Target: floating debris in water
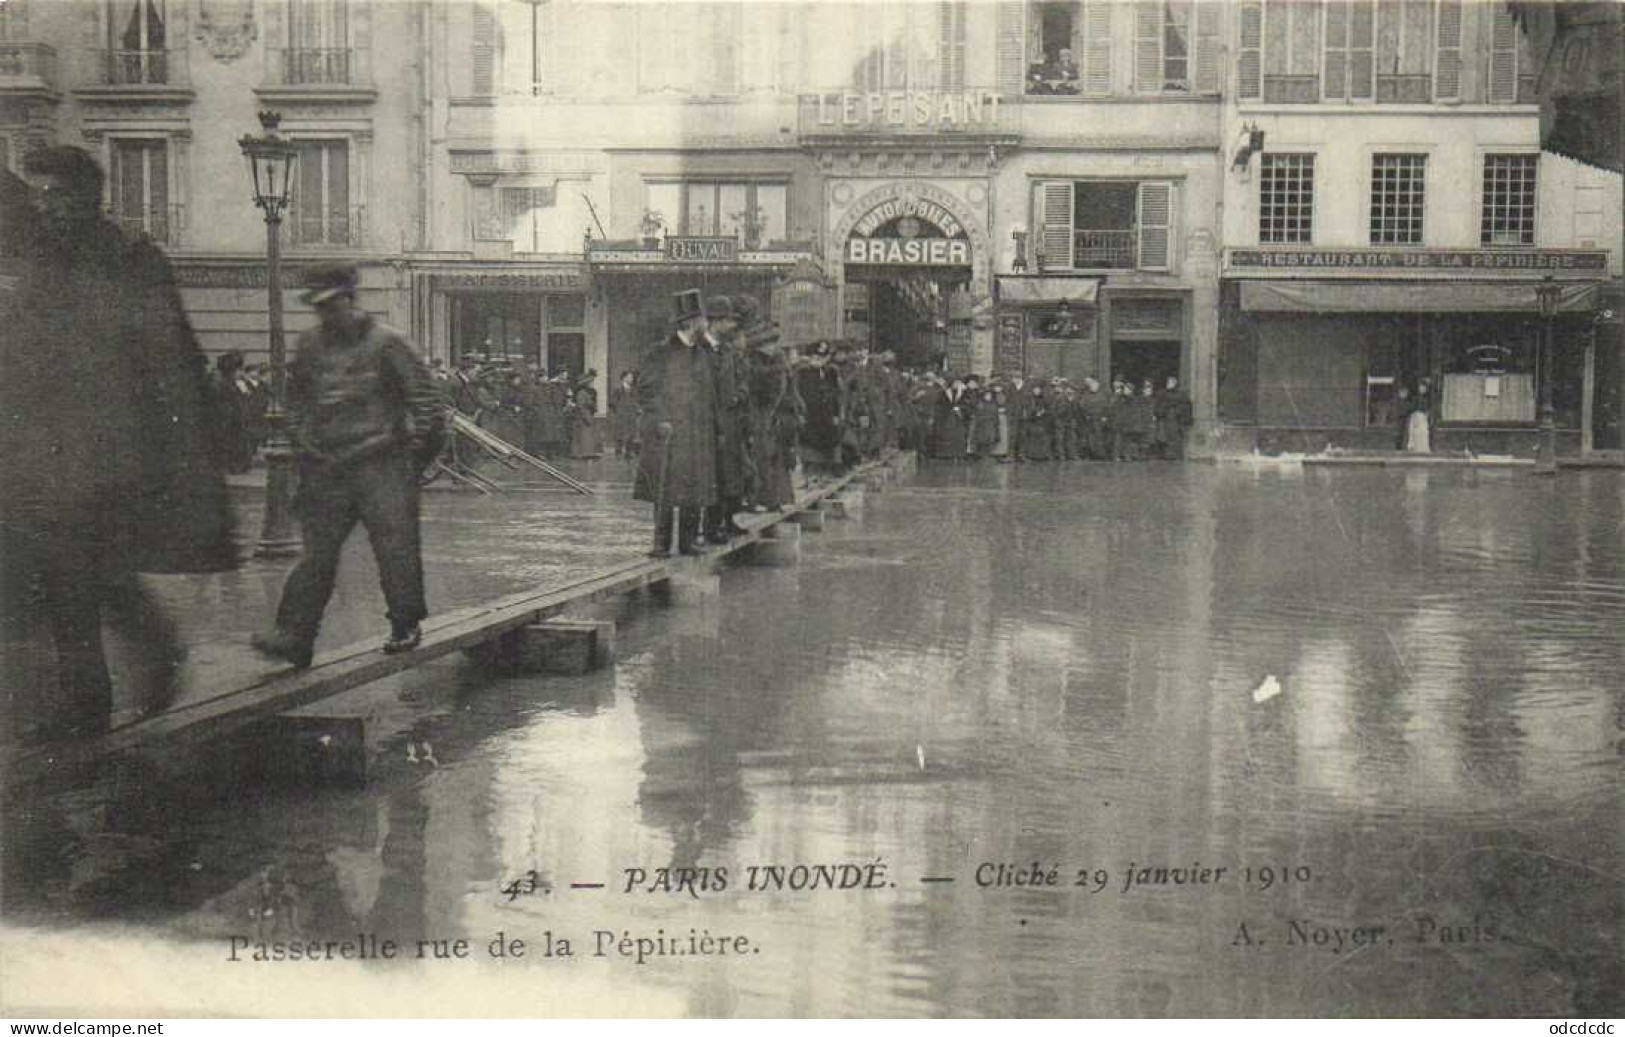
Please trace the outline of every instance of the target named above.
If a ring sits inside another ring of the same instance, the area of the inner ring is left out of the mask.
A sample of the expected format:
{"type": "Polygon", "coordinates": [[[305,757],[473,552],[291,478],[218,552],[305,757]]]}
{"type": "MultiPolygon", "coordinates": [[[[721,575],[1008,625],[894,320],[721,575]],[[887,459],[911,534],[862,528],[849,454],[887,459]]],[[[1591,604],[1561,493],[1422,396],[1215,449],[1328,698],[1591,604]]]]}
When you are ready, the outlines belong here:
{"type": "Polygon", "coordinates": [[[1283,689],[1279,680],[1273,675],[1266,675],[1263,681],[1251,692],[1254,703],[1263,703],[1281,694],[1283,689]]]}

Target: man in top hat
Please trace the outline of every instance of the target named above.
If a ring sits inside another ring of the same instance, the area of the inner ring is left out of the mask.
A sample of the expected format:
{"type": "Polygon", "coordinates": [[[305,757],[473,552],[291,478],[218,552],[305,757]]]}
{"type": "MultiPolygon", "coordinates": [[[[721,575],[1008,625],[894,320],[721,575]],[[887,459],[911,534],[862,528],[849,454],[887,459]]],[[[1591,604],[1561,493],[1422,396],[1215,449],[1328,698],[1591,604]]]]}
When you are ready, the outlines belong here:
{"type": "Polygon", "coordinates": [[[636,389],[641,415],[642,447],[633,496],[654,505],[654,544],[649,554],[662,558],[670,554],[674,508],[677,512],[676,529],[682,554],[697,554],[704,550],[699,528],[704,509],[716,504],[718,423],[712,358],[706,333],[708,321],[696,289],[675,294],[672,331],[663,342],[652,347],[640,361],[636,389]]]}
{"type": "Polygon", "coordinates": [[[300,485],[296,504],[302,527],[304,554],[286,581],[272,633],[256,636],[252,644],[263,653],[301,667],[309,665],[322,616],[331,596],[342,547],[358,522],[366,526],[378,568],[391,629],[383,650],[391,654],[413,650],[421,641],[420,621],[426,616],[420,543],[418,475],[438,450],[444,421],[442,402],[416,349],[398,332],[377,321],[357,305],[357,269],[351,264],[330,264],[311,269],[301,298],[316,309],[320,325],[302,334],[288,372],[287,405],[290,436],[296,452],[300,485]]]}

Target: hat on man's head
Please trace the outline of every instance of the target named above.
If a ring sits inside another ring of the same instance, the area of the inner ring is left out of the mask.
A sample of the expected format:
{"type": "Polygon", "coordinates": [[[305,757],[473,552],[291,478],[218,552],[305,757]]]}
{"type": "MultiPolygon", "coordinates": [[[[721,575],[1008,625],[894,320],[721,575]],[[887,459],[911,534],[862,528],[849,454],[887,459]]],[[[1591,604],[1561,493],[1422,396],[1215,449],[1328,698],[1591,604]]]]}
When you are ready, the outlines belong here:
{"type": "Polygon", "coordinates": [[[358,283],[358,270],[354,264],[344,263],[331,263],[313,267],[306,274],[301,300],[309,305],[315,305],[341,295],[355,296],[358,283]]]}
{"type": "Polygon", "coordinates": [[[760,305],[757,299],[748,295],[742,295],[731,298],[733,314],[743,325],[750,325],[760,321],[760,305]]]}
{"type": "Polygon", "coordinates": [[[706,316],[701,304],[701,296],[699,291],[695,289],[690,289],[673,294],[673,311],[672,324],[680,324],[688,320],[706,316]]]}
{"type": "Polygon", "coordinates": [[[733,319],[737,316],[732,299],[725,295],[716,295],[705,301],[705,314],[709,320],[720,320],[733,319]]]}
{"type": "Polygon", "coordinates": [[[101,167],[90,153],[81,148],[65,145],[58,145],[31,151],[24,155],[22,165],[25,172],[32,175],[48,175],[57,177],[73,190],[100,198],[105,177],[101,167]]]}

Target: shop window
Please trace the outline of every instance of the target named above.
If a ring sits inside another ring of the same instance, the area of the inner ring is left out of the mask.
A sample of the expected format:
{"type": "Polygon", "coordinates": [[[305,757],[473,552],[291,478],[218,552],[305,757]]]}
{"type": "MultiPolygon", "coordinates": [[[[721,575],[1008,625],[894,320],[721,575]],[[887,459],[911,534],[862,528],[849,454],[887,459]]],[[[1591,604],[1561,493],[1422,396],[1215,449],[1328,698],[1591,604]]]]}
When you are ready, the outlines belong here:
{"type": "Polygon", "coordinates": [[[1034,223],[1042,229],[1037,242],[1039,268],[1170,270],[1174,200],[1173,186],[1170,182],[1102,181],[1043,181],[1034,184],[1034,223]]]}
{"type": "Polygon", "coordinates": [[[1462,320],[1441,323],[1431,328],[1430,336],[1437,345],[1443,380],[1439,419],[1449,423],[1487,425],[1529,423],[1536,421],[1539,368],[1539,340],[1533,327],[1505,321],[1462,320]]]}
{"type": "Polygon", "coordinates": [[[297,246],[352,245],[358,242],[358,211],[352,209],[350,174],[350,151],[348,142],[343,140],[296,141],[297,156],[289,218],[293,231],[293,243],[297,246]]]}
{"type": "Polygon", "coordinates": [[[1313,228],[1315,156],[1311,154],[1265,154],[1261,160],[1259,240],[1261,244],[1310,244],[1313,240],[1313,228]]]}
{"type": "Polygon", "coordinates": [[[1417,154],[1379,154],[1372,157],[1369,239],[1371,245],[1421,245],[1424,241],[1424,220],[1426,156],[1417,154]]]}
{"type": "Polygon", "coordinates": [[[744,248],[759,248],[786,238],[788,210],[788,185],[781,182],[719,181],[652,182],[646,186],[646,212],[661,215],[668,233],[684,236],[718,236],[735,238],[744,248]]]}
{"type": "Polygon", "coordinates": [[[172,228],[169,198],[169,152],[167,139],[117,139],[112,142],[109,184],[111,215],[122,230],[135,235],[143,235],[161,243],[170,241],[172,228]]]}
{"type": "Polygon", "coordinates": [[[1485,155],[1483,171],[1481,226],[1481,243],[1486,246],[1517,246],[1534,244],[1536,200],[1536,180],[1538,156],[1533,154],[1485,155]]]}

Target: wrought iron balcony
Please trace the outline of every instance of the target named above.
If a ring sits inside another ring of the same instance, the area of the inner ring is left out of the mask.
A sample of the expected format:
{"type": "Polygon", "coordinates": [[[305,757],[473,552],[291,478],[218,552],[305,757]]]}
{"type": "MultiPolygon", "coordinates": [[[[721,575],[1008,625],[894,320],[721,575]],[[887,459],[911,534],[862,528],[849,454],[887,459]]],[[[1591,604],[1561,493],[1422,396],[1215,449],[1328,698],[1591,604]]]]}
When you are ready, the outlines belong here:
{"type": "Polygon", "coordinates": [[[364,51],[353,48],[291,48],[272,51],[272,75],[276,86],[338,86],[361,85],[367,82],[364,51]]]}
{"type": "Polygon", "coordinates": [[[1077,269],[1134,269],[1137,264],[1137,232],[1133,230],[1075,230],[1073,236],[1074,246],[1073,267],[1077,269]]]}
{"type": "Polygon", "coordinates": [[[158,244],[175,244],[179,237],[179,232],[184,225],[184,207],[177,204],[144,213],[129,214],[114,212],[109,217],[122,231],[133,237],[145,237],[158,244]]]}
{"type": "Polygon", "coordinates": [[[364,239],[364,206],[353,206],[346,208],[333,208],[311,212],[302,212],[296,200],[286,219],[287,241],[292,248],[307,249],[360,247],[364,239]]]}
{"type": "Polygon", "coordinates": [[[186,51],[182,49],[130,50],[119,49],[97,51],[98,83],[107,86],[148,86],[153,85],[183,87],[187,85],[186,51]]]}

